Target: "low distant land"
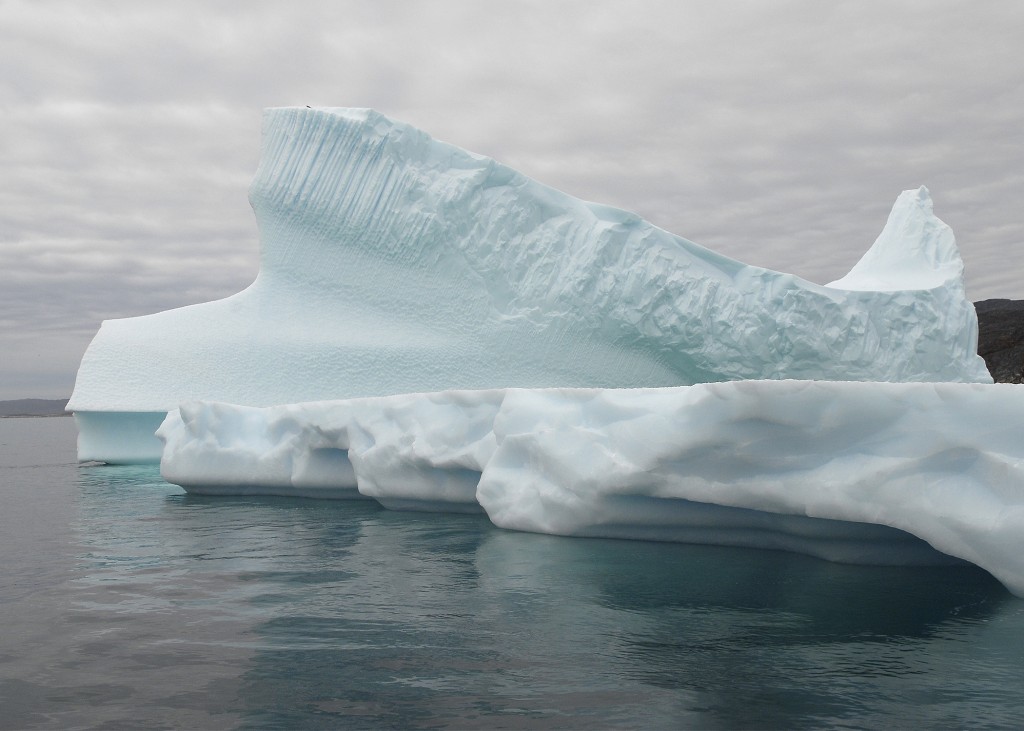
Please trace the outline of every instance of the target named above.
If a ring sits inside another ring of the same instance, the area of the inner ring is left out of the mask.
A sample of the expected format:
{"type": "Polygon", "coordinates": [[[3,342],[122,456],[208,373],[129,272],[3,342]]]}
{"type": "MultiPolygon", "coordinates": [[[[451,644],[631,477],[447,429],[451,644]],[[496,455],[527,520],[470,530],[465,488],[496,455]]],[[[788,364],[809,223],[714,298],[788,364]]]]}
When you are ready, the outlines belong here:
{"type": "Polygon", "coordinates": [[[55,417],[70,416],[65,410],[68,399],[58,399],[54,400],[29,398],[23,399],[0,401],[0,418],[39,417],[55,417]]]}

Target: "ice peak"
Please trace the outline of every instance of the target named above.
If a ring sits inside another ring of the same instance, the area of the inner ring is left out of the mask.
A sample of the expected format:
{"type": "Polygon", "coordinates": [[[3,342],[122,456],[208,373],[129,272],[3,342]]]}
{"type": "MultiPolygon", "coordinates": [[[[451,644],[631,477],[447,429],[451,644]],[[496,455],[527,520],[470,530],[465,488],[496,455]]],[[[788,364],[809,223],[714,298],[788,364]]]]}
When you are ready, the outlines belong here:
{"type": "Polygon", "coordinates": [[[846,276],[827,285],[839,289],[866,291],[926,290],[950,286],[962,288],[963,265],[951,228],[934,215],[932,199],[927,188],[922,185],[919,189],[903,191],[896,201],[883,230],[875,242],[846,276]]]}

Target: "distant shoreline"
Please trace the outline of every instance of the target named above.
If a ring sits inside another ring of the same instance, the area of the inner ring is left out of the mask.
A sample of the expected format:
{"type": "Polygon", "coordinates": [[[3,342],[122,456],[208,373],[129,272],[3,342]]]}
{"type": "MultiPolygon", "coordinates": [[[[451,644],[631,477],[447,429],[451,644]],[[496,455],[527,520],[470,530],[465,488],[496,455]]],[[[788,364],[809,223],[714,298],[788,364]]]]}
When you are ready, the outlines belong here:
{"type": "Polygon", "coordinates": [[[27,398],[29,399],[0,400],[0,418],[23,418],[46,417],[57,417],[70,415],[65,409],[69,399],[41,399],[27,398]]]}

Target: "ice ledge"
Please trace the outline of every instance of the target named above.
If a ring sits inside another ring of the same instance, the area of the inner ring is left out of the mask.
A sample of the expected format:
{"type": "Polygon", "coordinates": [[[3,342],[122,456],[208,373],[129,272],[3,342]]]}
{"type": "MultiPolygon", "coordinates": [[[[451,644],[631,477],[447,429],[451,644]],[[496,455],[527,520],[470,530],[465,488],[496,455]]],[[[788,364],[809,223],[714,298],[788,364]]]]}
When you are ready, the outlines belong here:
{"type": "Polygon", "coordinates": [[[387,507],[440,510],[484,510],[496,525],[512,529],[567,535],[604,536],[785,548],[835,560],[872,563],[922,560],[926,557],[895,528],[918,537],[942,553],[985,567],[1018,596],[1024,596],[1024,442],[1019,439],[1019,416],[1024,410],[1024,389],[1011,385],[773,381],[744,381],[662,389],[607,390],[574,389],[454,391],[255,408],[213,403],[189,403],[169,415],[157,434],[166,443],[161,468],[165,478],[191,491],[375,498],[387,507]]]}

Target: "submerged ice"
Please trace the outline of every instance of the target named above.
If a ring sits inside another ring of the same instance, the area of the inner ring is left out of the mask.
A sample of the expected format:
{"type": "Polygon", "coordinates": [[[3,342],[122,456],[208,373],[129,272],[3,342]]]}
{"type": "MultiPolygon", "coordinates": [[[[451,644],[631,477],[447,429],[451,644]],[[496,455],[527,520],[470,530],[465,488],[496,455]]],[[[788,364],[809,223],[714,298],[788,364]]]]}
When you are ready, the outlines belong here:
{"type": "Polygon", "coordinates": [[[1024,404],[1019,386],[994,385],[977,350],[977,318],[964,292],[962,263],[949,227],[936,218],[925,188],[901,193],[877,241],[845,277],[826,286],[731,260],[617,209],[578,200],[370,110],[288,108],[265,113],[262,159],[250,192],[261,240],[259,276],[249,288],[226,299],[103,324],[83,359],[70,405],[79,424],[79,459],[122,463],[161,460],[163,476],[190,491],[368,498],[398,509],[482,511],[504,528],[568,535],[658,539],[789,549],[840,561],[904,564],[964,559],[984,567],[1023,597],[1024,450],[1013,428],[1024,404]]]}

